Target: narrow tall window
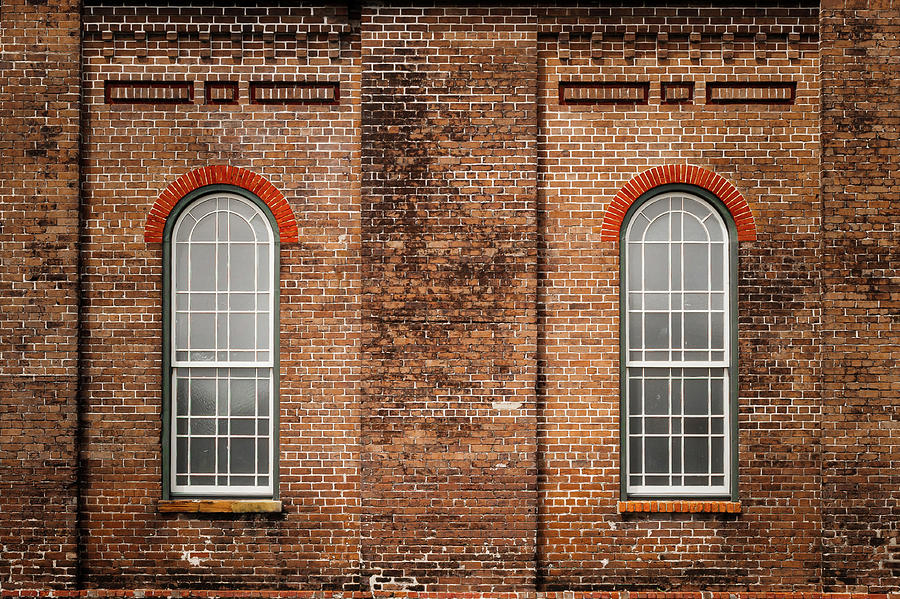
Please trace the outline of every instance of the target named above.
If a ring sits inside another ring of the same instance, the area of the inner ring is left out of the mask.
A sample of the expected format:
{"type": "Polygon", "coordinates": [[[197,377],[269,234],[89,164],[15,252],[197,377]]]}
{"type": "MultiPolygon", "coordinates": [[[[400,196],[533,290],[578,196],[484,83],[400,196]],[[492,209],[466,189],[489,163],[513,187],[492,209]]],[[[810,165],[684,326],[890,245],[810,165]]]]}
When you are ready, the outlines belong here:
{"type": "Polygon", "coordinates": [[[622,253],[623,266],[622,305],[625,316],[622,353],[623,365],[623,461],[626,495],[638,497],[729,496],[736,490],[733,458],[736,422],[734,402],[735,351],[733,335],[734,235],[715,201],[687,191],[664,191],[638,200],[629,212],[624,230],[622,253]]]}
{"type": "Polygon", "coordinates": [[[169,218],[175,223],[166,229],[167,296],[166,309],[168,336],[166,341],[167,413],[164,440],[169,444],[168,489],[172,496],[274,496],[277,464],[277,287],[278,259],[276,235],[269,213],[258,200],[228,191],[216,191],[184,199],[169,218]]]}

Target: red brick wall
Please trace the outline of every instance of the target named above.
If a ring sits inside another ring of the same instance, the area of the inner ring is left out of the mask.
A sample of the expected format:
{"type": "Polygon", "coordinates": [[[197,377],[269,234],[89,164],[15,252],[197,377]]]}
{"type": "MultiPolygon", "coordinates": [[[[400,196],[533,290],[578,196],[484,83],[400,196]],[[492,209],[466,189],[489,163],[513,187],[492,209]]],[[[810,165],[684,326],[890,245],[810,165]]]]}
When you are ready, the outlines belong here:
{"type": "Polygon", "coordinates": [[[250,589],[274,598],[451,591],[509,599],[522,596],[611,599],[661,596],[762,599],[746,589],[823,595],[823,591],[886,593],[897,588],[900,559],[896,433],[897,357],[895,99],[900,28],[895,0],[872,0],[865,9],[835,0],[818,7],[399,8],[373,5],[152,7],[87,5],[84,9],[80,237],[78,233],[78,8],[60,1],[2,3],[0,212],[0,593],[17,598],[23,588],[74,598],[87,589],[186,589],[208,598],[250,589]],[[161,514],[161,245],[147,233],[148,216],[165,189],[194,169],[228,165],[261,176],[285,197],[298,235],[281,246],[281,514],[161,514]],[[689,164],[722,177],[740,193],[753,215],[739,243],[739,503],[619,503],[618,247],[607,209],[628,180],[656,166],[689,164]],[[795,84],[795,98],[779,105],[707,103],[709,84],[759,81],[795,84]],[[647,100],[636,105],[561,103],[560,83],[647,84],[647,100]],[[267,104],[252,100],[256,83],[318,82],[319,103],[267,104]],[[127,103],[120,81],[175,82],[167,92],[185,103],[127,103]],[[665,103],[662,84],[694,84],[684,103],[665,103]],[[81,403],[80,481],[76,442],[79,350],[81,403]]]}
{"type": "Polygon", "coordinates": [[[541,236],[539,303],[539,445],[540,465],[539,588],[730,589],[759,585],[769,589],[816,589],[821,574],[818,553],[820,406],[818,235],[821,207],[818,196],[819,100],[816,9],[675,8],[550,9],[541,15],[539,45],[539,213],[541,236]],[[619,494],[619,399],[618,242],[603,240],[605,211],[622,186],[646,169],[669,164],[693,164],[726,178],[744,196],[755,218],[756,240],[739,243],[739,492],[742,515],[683,513],[618,514],[619,494]],[[793,81],[797,84],[795,103],[781,106],[707,104],[705,86],[712,82],[793,81]],[[559,82],[650,83],[648,102],[640,105],[561,105],[559,82]],[[694,83],[690,104],[663,104],[662,83],[694,83]]]}
{"type": "Polygon", "coordinates": [[[363,575],[375,590],[510,590],[533,585],[536,501],[535,414],[536,103],[536,32],[527,11],[499,8],[365,8],[362,17],[362,216],[364,276],[362,437],[363,575]]]}
{"type": "Polygon", "coordinates": [[[38,3],[10,0],[0,5],[0,157],[0,385],[0,588],[60,588],[73,583],[76,566],[76,465],[78,310],[77,236],[78,214],[79,17],[76,2],[53,0],[38,3]]]}
{"type": "Polygon", "coordinates": [[[823,571],[825,588],[877,592],[895,591],[900,583],[900,469],[900,440],[897,433],[900,387],[897,362],[900,357],[900,263],[898,259],[900,207],[898,202],[900,154],[897,143],[897,92],[900,79],[896,58],[900,52],[900,5],[890,1],[857,2],[827,1],[822,4],[823,131],[823,400],[823,571]]]}
{"type": "Polygon", "coordinates": [[[359,551],[359,199],[358,36],[351,33],[346,7],[285,8],[276,15],[259,8],[154,8],[89,6],[85,13],[84,70],[84,156],[82,264],[84,281],[84,343],[83,386],[85,398],[84,584],[90,587],[270,587],[338,588],[356,581],[359,551]],[[157,503],[161,496],[161,244],[144,242],[146,219],[159,194],[185,173],[210,165],[231,165],[263,176],[285,196],[295,216],[300,241],[281,245],[281,495],[284,506],[281,515],[227,516],[158,513],[157,503]],[[192,104],[162,105],[105,103],[104,82],[112,80],[191,81],[195,92],[192,104]],[[251,105],[250,83],[273,81],[339,82],[340,102],[332,105],[251,105]],[[237,83],[237,103],[207,105],[205,87],[208,81],[237,83]]]}

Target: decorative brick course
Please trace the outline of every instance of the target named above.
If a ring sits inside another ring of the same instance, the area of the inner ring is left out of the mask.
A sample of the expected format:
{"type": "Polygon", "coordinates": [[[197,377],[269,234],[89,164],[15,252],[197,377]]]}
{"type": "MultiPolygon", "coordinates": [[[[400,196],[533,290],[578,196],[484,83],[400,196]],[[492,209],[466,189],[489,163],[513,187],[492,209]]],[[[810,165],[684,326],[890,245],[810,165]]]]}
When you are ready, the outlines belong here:
{"type": "Polygon", "coordinates": [[[623,513],[720,513],[737,514],[741,512],[741,502],[719,501],[685,500],[669,501],[648,501],[637,500],[633,501],[618,501],[618,512],[623,513]]]}

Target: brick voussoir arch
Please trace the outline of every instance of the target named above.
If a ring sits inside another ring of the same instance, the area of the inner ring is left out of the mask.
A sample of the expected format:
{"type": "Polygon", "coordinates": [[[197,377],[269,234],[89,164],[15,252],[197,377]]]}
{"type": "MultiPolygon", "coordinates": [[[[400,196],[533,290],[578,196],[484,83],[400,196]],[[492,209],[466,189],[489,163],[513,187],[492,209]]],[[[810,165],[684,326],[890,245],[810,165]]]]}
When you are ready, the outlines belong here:
{"type": "Polygon", "coordinates": [[[659,166],[642,172],[622,186],[606,210],[601,230],[601,241],[618,241],[620,233],[620,229],[629,208],[642,194],[658,186],[673,183],[684,183],[698,186],[709,191],[719,198],[728,209],[733,217],[738,234],[738,241],[754,241],[756,237],[756,226],[750,206],[737,188],[727,180],[713,172],[694,165],[679,164],[659,166]]]}
{"type": "Polygon", "coordinates": [[[255,194],[269,207],[278,225],[281,243],[298,242],[298,227],[291,208],[283,194],[265,178],[251,171],[237,167],[222,165],[215,165],[194,170],[178,178],[164,189],[150,210],[146,221],[144,235],[145,243],[162,242],[166,220],[178,201],[190,192],[205,186],[216,184],[228,184],[243,188],[255,194]]]}

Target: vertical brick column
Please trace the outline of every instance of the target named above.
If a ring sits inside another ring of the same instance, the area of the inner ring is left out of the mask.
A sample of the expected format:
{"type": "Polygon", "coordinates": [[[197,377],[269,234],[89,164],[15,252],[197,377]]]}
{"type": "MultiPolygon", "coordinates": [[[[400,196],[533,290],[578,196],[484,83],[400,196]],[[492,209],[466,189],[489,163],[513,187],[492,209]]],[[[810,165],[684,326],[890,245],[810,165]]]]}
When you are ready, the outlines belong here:
{"type": "Polygon", "coordinates": [[[362,150],[363,356],[361,422],[362,554],[364,574],[373,590],[520,589],[533,585],[536,501],[535,434],[536,96],[536,31],[526,10],[363,7],[362,20],[362,150]]]}
{"type": "Polygon", "coordinates": [[[76,549],[76,466],[78,293],[77,288],[79,87],[79,2],[63,0],[36,2],[5,0],[0,7],[0,243],[0,425],[0,585],[4,589],[69,587],[75,581],[76,549]]]}
{"type": "Polygon", "coordinates": [[[824,240],[824,371],[823,508],[824,590],[890,591],[900,585],[900,469],[900,398],[900,258],[900,201],[900,149],[897,138],[898,90],[900,79],[896,58],[900,52],[900,5],[895,1],[845,2],[841,0],[823,1],[821,19],[824,240]]]}

